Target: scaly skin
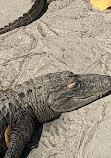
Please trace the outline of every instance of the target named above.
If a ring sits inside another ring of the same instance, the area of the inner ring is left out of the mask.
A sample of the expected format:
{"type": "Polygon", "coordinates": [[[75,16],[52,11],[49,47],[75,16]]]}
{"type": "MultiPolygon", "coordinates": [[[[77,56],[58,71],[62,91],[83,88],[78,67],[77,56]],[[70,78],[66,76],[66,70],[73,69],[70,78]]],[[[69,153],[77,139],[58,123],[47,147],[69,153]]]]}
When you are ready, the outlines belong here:
{"type": "Polygon", "coordinates": [[[39,122],[42,123],[53,120],[61,115],[61,113],[74,110],[86,105],[99,98],[107,93],[111,91],[111,77],[102,75],[92,74],[83,74],[85,75],[80,74],[76,75],[71,72],[67,71],[59,72],[49,74],[32,79],[22,84],[18,85],[12,89],[5,90],[5,91],[1,90],[0,93],[0,158],[4,157],[7,158],[20,158],[21,155],[25,146],[32,136],[35,127],[39,122]],[[7,148],[5,141],[8,137],[7,130],[11,136],[11,142],[9,141],[9,147],[7,148]],[[15,124],[11,130],[10,125],[15,124]]]}
{"type": "Polygon", "coordinates": [[[2,28],[0,28],[0,35],[7,32],[15,29],[22,26],[25,26],[36,20],[37,18],[40,14],[43,8],[45,3],[46,3],[46,0],[35,0],[34,5],[32,7],[27,13],[23,14],[23,16],[18,18],[18,19],[8,25],[7,25],[2,28]]]}

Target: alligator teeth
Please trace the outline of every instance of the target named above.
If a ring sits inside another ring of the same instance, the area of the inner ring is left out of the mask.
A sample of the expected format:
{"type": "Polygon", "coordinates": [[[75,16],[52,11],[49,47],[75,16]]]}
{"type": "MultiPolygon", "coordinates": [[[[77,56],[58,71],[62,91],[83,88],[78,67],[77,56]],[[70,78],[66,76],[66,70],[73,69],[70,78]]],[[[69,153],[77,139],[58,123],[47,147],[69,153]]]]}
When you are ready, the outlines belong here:
{"type": "Polygon", "coordinates": [[[96,96],[100,98],[102,97],[102,94],[100,94],[98,95],[96,96]]]}
{"type": "Polygon", "coordinates": [[[102,94],[98,96],[101,98],[102,96],[102,94]]]}

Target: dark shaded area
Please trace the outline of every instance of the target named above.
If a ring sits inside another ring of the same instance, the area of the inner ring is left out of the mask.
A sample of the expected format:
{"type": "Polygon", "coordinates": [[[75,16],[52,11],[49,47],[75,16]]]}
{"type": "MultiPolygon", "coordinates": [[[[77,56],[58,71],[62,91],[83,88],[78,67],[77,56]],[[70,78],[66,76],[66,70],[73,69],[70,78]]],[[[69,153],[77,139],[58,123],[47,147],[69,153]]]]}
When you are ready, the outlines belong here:
{"type": "Polygon", "coordinates": [[[7,148],[5,145],[5,149],[0,146],[0,158],[4,158],[7,148]]]}
{"type": "Polygon", "coordinates": [[[23,152],[21,158],[27,158],[27,157],[32,149],[39,147],[38,146],[39,141],[42,133],[43,125],[44,124],[38,124],[33,133],[33,135],[31,139],[25,147],[23,152]]]}

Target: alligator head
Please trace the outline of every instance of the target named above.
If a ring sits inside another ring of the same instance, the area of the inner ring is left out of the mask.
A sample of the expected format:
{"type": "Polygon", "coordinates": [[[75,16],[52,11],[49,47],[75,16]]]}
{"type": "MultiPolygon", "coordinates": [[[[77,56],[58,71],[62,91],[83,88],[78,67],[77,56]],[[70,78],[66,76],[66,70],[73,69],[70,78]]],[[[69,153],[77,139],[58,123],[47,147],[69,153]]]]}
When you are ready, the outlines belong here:
{"type": "Polygon", "coordinates": [[[48,100],[50,108],[54,111],[59,112],[65,112],[74,110],[86,105],[102,97],[111,92],[111,77],[109,76],[102,75],[96,74],[73,74],[72,72],[72,76],[70,73],[69,80],[71,77],[71,82],[66,84],[64,87],[60,87],[60,88],[61,89],[56,92],[51,93],[48,100]]]}

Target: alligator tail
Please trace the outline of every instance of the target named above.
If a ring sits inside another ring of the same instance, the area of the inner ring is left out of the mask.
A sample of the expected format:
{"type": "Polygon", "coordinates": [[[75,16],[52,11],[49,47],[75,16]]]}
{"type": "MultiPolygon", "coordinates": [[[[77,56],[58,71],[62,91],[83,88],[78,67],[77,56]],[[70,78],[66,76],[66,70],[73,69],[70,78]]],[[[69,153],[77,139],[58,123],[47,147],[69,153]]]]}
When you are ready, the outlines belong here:
{"type": "Polygon", "coordinates": [[[7,25],[2,28],[0,28],[0,35],[7,32],[15,29],[22,26],[25,26],[36,20],[39,15],[41,12],[44,6],[44,1],[46,0],[36,0],[33,5],[32,7],[27,13],[23,14],[23,16],[18,18],[18,19],[14,21],[8,25],[7,25]]]}

